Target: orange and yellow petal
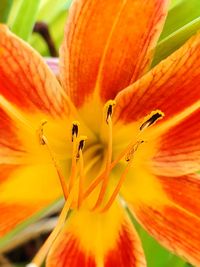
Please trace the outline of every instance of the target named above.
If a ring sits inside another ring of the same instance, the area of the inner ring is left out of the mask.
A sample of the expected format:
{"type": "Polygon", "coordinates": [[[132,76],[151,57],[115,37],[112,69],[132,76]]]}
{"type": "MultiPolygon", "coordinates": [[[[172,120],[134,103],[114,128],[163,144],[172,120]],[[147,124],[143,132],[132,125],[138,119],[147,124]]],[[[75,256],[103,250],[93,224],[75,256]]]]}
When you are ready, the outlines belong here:
{"type": "Polygon", "coordinates": [[[148,0],[143,1],[135,0],[110,0],[106,1],[90,0],[75,0],[71,8],[66,27],[64,41],[62,46],[60,62],[61,78],[62,84],[76,106],[81,107],[92,96],[98,96],[104,102],[115,97],[116,93],[133,82],[146,72],[152,60],[152,52],[161,31],[167,12],[168,0],[148,0]]]}
{"type": "Polygon", "coordinates": [[[154,169],[154,173],[160,175],[164,174],[170,176],[181,175],[189,173],[196,172],[200,170],[200,125],[199,121],[200,115],[200,108],[198,110],[176,125],[168,129],[159,137],[157,137],[156,144],[157,148],[157,152],[154,156],[152,160],[152,165],[154,169]]]}
{"type": "Polygon", "coordinates": [[[200,107],[200,62],[198,59],[200,55],[200,34],[198,33],[185,43],[182,47],[160,63],[134,84],[128,87],[118,94],[116,98],[115,120],[124,123],[132,122],[143,118],[152,111],[158,109],[165,113],[165,117],[161,122],[171,118],[175,115],[181,112],[194,105],[198,108],[200,107]]]}
{"type": "Polygon", "coordinates": [[[142,267],[146,266],[144,256],[139,239],[135,231],[124,210],[119,206],[115,204],[110,210],[105,213],[92,212],[81,209],[72,213],[67,221],[65,226],[54,243],[49,253],[46,266],[51,267],[57,266],[58,267],[80,267],[78,266],[87,267],[98,267],[102,266],[109,267],[131,267],[133,266],[142,267]]]}
{"type": "MultiPolygon", "coordinates": [[[[0,108],[0,160],[0,164],[15,164],[21,162],[23,158],[27,155],[26,152],[27,152],[25,147],[20,139],[18,134],[19,130],[15,122],[4,110],[0,108]]],[[[1,172],[0,182],[2,180],[2,176],[5,174],[1,172]]]]}
{"type": "Polygon", "coordinates": [[[62,90],[55,76],[48,67],[40,55],[35,51],[31,47],[9,31],[8,27],[0,23],[0,95],[18,108],[29,113],[39,111],[52,116],[61,116],[67,112],[69,112],[69,108],[62,94],[62,90]]]}
{"type": "MultiPolygon", "coordinates": [[[[41,118],[24,112],[19,110],[16,103],[14,104],[9,103],[4,97],[0,96],[0,103],[3,108],[0,107],[0,193],[0,237],[2,237],[17,226],[39,211],[45,208],[61,196],[62,194],[58,176],[50,155],[46,146],[40,146],[39,129],[41,125],[41,118]]],[[[47,128],[44,129],[44,133],[49,143],[51,148],[56,155],[56,160],[64,162],[66,171],[67,159],[69,157],[71,145],[66,140],[71,140],[70,134],[68,135],[67,120],[55,120],[46,116],[48,123],[47,128]]],[[[45,116],[42,112],[40,115],[45,116]]],[[[66,172],[62,174],[66,176],[66,172]]]]}
{"type": "Polygon", "coordinates": [[[41,165],[37,164],[29,165],[11,165],[1,164],[0,168],[1,177],[0,186],[0,237],[12,230],[21,223],[31,217],[32,215],[46,207],[52,203],[62,195],[61,189],[55,168],[51,164],[47,165],[41,165]]]}
{"type": "Polygon", "coordinates": [[[171,251],[182,257],[195,266],[200,266],[200,204],[199,196],[200,192],[200,176],[195,174],[176,177],[156,176],[148,172],[142,171],[137,173],[132,173],[123,190],[122,191],[124,198],[129,202],[131,210],[138,220],[152,236],[164,246],[171,251]],[[132,181],[130,180],[132,176],[132,181]]]}

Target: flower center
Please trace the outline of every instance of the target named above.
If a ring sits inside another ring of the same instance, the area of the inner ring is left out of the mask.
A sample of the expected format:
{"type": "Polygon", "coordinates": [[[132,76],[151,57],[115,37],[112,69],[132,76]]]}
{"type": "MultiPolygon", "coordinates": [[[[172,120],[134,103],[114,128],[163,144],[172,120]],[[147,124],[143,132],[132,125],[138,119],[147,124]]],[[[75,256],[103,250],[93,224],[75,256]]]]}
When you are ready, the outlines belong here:
{"type": "Polygon", "coordinates": [[[101,172],[94,178],[90,182],[86,187],[86,177],[88,173],[85,169],[84,159],[86,155],[84,153],[84,149],[87,137],[79,134],[79,122],[75,121],[72,124],[71,132],[72,152],[71,168],[69,178],[68,180],[63,176],[53,152],[50,147],[44,133],[44,126],[46,122],[42,122],[38,132],[40,144],[46,146],[56,170],[61,183],[62,188],[66,201],[72,198],[70,205],[74,207],[80,208],[84,202],[94,191],[98,193],[91,209],[92,210],[100,209],[103,212],[109,209],[118,195],[126,176],[132,165],[134,157],[140,145],[141,145],[146,141],[142,139],[144,131],[164,116],[162,112],[158,110],[154,111],[146,117],[138,130],[138,134],[137,138],[130,142],[126,148],[113,160],[113,127],[112,118],[114,110],[115,102],[116,101],[110,100],[104,105],[103,122],[103,128],[106,129],[107,135],[106,153],[104,166],[101,172]],[[108,198],[106,194],[108,187],[110,175],[114,167],[124,159],[126,164],[126,165],[116,185],[108,198]]]}

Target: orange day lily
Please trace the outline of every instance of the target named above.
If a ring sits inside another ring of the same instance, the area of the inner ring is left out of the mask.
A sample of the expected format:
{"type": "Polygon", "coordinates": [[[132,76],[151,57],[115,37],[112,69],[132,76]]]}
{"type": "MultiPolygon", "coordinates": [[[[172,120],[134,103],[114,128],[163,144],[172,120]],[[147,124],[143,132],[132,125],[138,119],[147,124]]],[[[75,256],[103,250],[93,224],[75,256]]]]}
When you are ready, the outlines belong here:
{"type": "Polygon", "coordinates": [[[37,52],[9,31],[5,25],[0,25],[0,131],[1,167],[0,200],[0,233],[2,237],[25,220],[60,197],[63,190],[66,201],[57,226],[31,265],[38,266],[48,251],[46,266],[97,267],[146,267],[145,259],[139,238],[123,207],[125,201],[139,223],[163,245],[196,266],[200,266],[200,176],[196,173],[200,168],[200,33],[195,35],[173,54],[149,71],[154,49],[165,20],[168,6],[168,0],[109,0],[105,1],[93,0],[74,0],[69,15],[60,54],[59,79],[52,72],[37,52]],[[69,216],[68,209],[72,210],[69,216]]]}

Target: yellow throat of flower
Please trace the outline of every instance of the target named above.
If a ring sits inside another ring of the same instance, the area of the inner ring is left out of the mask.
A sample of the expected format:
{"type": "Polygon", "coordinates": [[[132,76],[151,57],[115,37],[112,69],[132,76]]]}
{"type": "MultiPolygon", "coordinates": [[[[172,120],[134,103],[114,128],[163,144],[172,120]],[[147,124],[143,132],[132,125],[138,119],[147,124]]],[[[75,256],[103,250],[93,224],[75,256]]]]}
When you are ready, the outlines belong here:
{"type": "Polygon", "coordinates": [[[71,207],[79,209],[85,201],[94,191],[96,189],[100,187],[96,199],[90,209],[95,210],[99,209],[99,211],[103,212],[109,209],[118,195],[122,186],[126,176],[132,165],[134,157],[140,145],[144,143],[143,136],[143,132],[149,127],[159,120],[163,118],[164,114],[158,110],[154,111],[146,117],[140,127],[136,138],[128,144],[128,146],[113,160],[113,127],[112,116],[114,111],[114,107],[116,104],[114,100],[110,100],[104,105],[103,116],[103,127],[107,132],[107,141],[106,146],[105,164],[102,171],[95,177],[89,180],[92,182],[85,189],[85,180],[89,177],[86,177],[87,173],[84,166],[84,155],[83,150],[88,136],[80,135],[79,130],[80,123],[77,121],[72,122],[71,132],[72,152],[70,178],[66,179],[63,175],[58,163],[44,133],[44,127],[47,122],[43,120],[38,130],[39,141],[42,146],[46,146],[58,175],[62,188],[64,196],[66,200],[71,199],[71,207]],[[124,159],[127,163],[114,189],[109,198],[105,197],[108,186],[110,174],[114,167],[124,159]]]}

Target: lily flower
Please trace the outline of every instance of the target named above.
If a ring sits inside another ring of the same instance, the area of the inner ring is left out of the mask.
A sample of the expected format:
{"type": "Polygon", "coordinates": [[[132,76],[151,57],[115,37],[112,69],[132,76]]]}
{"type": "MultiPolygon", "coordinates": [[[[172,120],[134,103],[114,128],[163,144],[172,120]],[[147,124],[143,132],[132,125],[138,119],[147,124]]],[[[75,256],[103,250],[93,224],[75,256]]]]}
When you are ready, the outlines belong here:
{"type": "Polygon", "coordinates": [[[0,213],[0,236],[4,236],[21,223],[50,204],[64,193],[65,204],[57,226],[30,266],[39,266],[47,254],[46,267],[59,267],[96,267],[142,267],[146,266],[145,258],[139,238],[124,207],[125,202],[138,221],[157,241],[170,250],[196,266],[200,266],[200,177],[197,173],[200,167],[200,33],[196,34],[174,53],[150,70],[154,49],[166,17],[168,5],[168,0],[109,0],[105,1],[93,0],[74,0],[67,21],[64,38],[60,53],[59,80],[36,51],[9,31],[5,25],[0,25],[0,145],[1,152],[0,213]]]}

